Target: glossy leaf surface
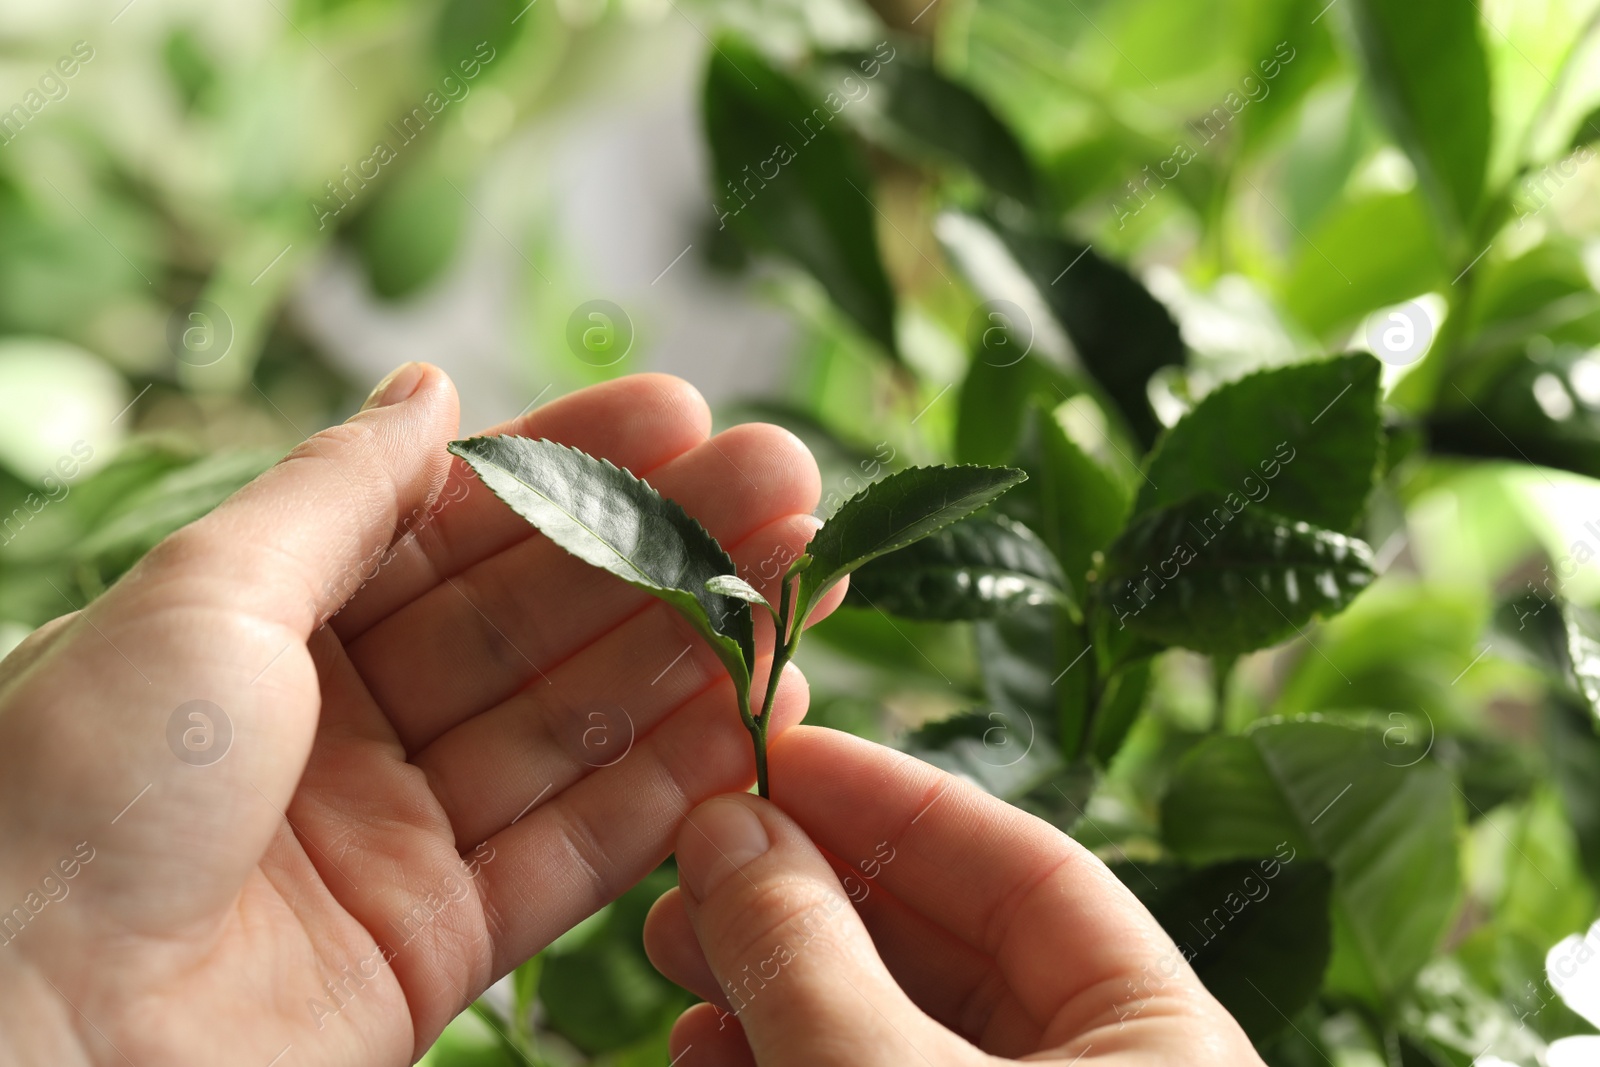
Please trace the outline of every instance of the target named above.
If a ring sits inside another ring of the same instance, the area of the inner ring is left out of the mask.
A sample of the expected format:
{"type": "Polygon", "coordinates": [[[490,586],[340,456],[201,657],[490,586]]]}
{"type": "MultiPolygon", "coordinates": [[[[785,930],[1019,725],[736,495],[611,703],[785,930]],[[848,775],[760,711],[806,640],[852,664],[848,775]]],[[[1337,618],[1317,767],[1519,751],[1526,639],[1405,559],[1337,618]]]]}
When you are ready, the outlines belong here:
{"type": "Polygon", "coordinates": [[[1062,601],[1068,597],[1066,580],[1056,560],[1037,535],[1023,525],[1002,515],[981,515],[958,522],[900,550],[866,564],[852,575],[847,600],[909,618],[949,621],[989,618],[1015,605],[1062,601]]]}
{"type": "Polygon", "coordinates": [[[1233,655],[1265,647],[1295,635],[1312,618],[1337,612],[1373,581],[1371,548],[1359,540],[1288,519],[1255,505],[1234,510],[1216,497],[1197,498],[1135,519],[1107,552],[1101,594],[1117,624],[1151,640],[1216,655],[1233,655]]]}
{"type": "Polygon", "coordinates": [[[817,600],[842,578],[872,560],[913,543],[983,508],[1027,477],[1022,471],[1003,467],[935,466],[911,468],[893,473],[849,499],[819,529],[806,549],[814,562],[801,574],[797,617],[803,620],[817,600]]]}
{"type": "Polygon", "coordinates": [[[736,686],[747,686],[754,655],[753,621],[746,601],[707,589],[707,582],[720,575],[734,575],[735,565],[714,538],[676,503],[661,496],[647,483],[601,459],[551,441],[499,435],[452,442],[449,450],[466,461],[494,494],[564,550],[668,602],[681,613],[708,642],[726,666],[736,686]]]}
{"type": "Polygon", "coordinates": [[[1134,510],[1142,514],[1201,492],[1260,504],[1283,516],[1342,531],[1352,529],[1371,488],[1380,452],[1380,419],[1377,404],[1381,364],[1368,353],[1350,354],[1258,372],[1216,388],[1163,436],[1150,457],[1134,510]]]}
{"type": "Polygon", "coordinates": [[[1299,859],[1324,861],[1334,873],[1334,919],[1348,932],[1349,954],[1334,963],[1344,987],[1375,1004],[1401,990],[1431,956],[1453,917],[1460,883],[1457,837],[1460,823],[1457,794],[1447,772],[1425,759],[1405,766],[1377,732],[1310,720],[1268,723],[1240,736],[1218,737],[1204,743],[1181,762],[1161,806],[1162,838],[1187,863],[1202,865],[1271,855],[1284,846],[1299,859]]]}

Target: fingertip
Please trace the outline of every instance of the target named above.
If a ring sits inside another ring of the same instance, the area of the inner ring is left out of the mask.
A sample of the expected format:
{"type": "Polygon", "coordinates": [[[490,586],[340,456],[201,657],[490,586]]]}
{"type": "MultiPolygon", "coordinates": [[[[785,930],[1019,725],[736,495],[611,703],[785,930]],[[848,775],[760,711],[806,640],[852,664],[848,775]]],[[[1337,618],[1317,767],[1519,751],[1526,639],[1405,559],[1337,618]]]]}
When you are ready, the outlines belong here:
{"type": "Polygon", "coordinates": [[[628,383],[624,388],[649,392],[658,407],[678,414],[697,430],[702,439],[710,436],[712,425],[712,414],[708,403],[696,387],[686,380],[674,375],[658,372],[644,372],[615,380],[620,383],[628,383]]]}
{"type": "Polygon", "coordinates": [[[700,945],[687,911],[682,891],[675,887],[662,894],[653,905],[646,917],[643,940],[646,953],[652,964],[663,977],[701,998],[726,1010],[728,1005],[700,945]]]}
{"type": "Polygon", "coordinates": [[[676,851],[682,890],[697,904],[705,901],[732,876],[767,853],[772,848],[773,836],[756,805],[766,803],[746,794],[732,794],[709,799],[687,814],[678,835],[676,851]]]}
{"type": "Polygon", "coordinates": [[[685,1011],[674,1024],[669,1040],[669,1053],[674,1067],[755,1067],[756,1061],[737,1016],[705,1003],[695,1005],[685,1011]]]}

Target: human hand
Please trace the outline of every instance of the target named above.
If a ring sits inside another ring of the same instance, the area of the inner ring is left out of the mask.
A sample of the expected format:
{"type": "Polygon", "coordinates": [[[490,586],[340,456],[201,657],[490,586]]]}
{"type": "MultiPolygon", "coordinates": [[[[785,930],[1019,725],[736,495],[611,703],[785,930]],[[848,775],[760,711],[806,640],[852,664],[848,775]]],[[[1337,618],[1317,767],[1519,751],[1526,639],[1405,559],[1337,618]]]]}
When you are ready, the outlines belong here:
{"type": "MultiPolygon", "coordinates": [[[[40,628],[0,666],[0,1064],[277,1065],[410,1063],[485,986],[628,887],[664,859],[684,812],[704,798],[749,786],[754,760],[723,667],[671,608],[558,550],[508,510],[444,451],[457,429],[457,397],[442,371],[413,363],[391,376],[359,415],[313,438],[206,517],[168,538],[92,606],[40,628]]],[[[582,390],[500,429],[564,441],[635,471],[702,520],[759,586],[798,553],[814,529],[819,475],[793,435],[769,426],[739,426],[708,440],[709,410],[692,387],[668,376],[639,375],[582,390]]],[[[780,688],[774,731],[803,715],[805,683],[792,672],[780,688]]]]}
{"type": "Polygon", "coordinates": [[[976,1065],[1017,1059],[1110,1067],[1260,1067],[1261,1061],[1235,1020],[1209,995],[1160,926],[1097,858],[1058,830],[925,763],[848,735],[801,726],[773,746],[774,792],[783,809],[748,795],[715,798],[692,811],[676,840],[681,887],[662,896],[648,917],[645,947],[661,973],[707,1000],[679,1017],[670,1046],[678,1067],[976,1065]]]}

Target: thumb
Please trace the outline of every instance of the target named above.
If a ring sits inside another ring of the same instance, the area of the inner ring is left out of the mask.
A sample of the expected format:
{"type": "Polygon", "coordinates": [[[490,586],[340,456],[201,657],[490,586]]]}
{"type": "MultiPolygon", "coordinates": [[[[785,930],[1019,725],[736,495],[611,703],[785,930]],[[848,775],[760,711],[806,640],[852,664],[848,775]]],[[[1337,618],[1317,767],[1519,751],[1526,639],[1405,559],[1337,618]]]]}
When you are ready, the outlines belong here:
{"type": "Polygon", "coordinates": [[[345,423],[311,438],[213,511],[163,541],[101,599],[90,605],[6,692],[7,715],[0,715],[0,807],[41,812],[25,830],[40,854],[58,856],[61,842],[86,841],[106,858],[96,861],[112,896],[139,930],[162,930],[227,913],[245,879],[278,832],[313,741],[319,706],[318,676],[305,639],[354,589],[347,578],[391,543],[403,518],[432,501],[450,468],[444,445],[456,427],[456,394],[442,371],[423,364],[406,364],[382,383],[364,409],[345,423]]]}
{"type": "Polygon", "coordinates": [[[169,590],[174,580],[229,587],[230,604],[262,621],[279,624],[304,637],[352,596],[402,528],[410,529],[433,505],[451,467],[444,446],[456,433],[458,405],[449,377],[431,365],[413,362],[400,366],[377,385],[358,413],[343,423],[312,435],[274,466],[204,517],[164,542],[130,577],[169,590]]]}
{"type": "Polygon", "coordinates": [[[765,1067],[829,1064],[872,1065],[928,1061],[952,1038],[912,1004],[889,974],[828,862],[793,821],[770,803],[748,794],[711,799],[690,813],[677,839],[677,858],[684,905],[721,992],[741,1025],[758,1062],[765,1067]]]}

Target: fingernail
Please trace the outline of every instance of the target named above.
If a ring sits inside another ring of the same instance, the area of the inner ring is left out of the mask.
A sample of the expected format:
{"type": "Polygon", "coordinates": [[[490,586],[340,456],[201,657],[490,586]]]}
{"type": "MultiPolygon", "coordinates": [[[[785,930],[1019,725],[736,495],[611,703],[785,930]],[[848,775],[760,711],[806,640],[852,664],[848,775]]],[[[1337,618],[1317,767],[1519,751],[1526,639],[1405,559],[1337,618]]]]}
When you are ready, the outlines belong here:
{"type": "Polygon", "coordinates": [[[376,385],[361,407],[361,411],[392,405],[405,400],[414,394],[421,382],[425,369],[424,364],[412,361],[403,364],[392,371],[376,385]]]}
{"type": "Polygon", "coordinates": [[[770,849],[770,840],[760,819],[741,802],[729,799],[717,799],[703,806],[690,815],[690,828],[682,836],[678,859],[681,873],[696,901],[703,901],[734,873],[770,849]]]}

